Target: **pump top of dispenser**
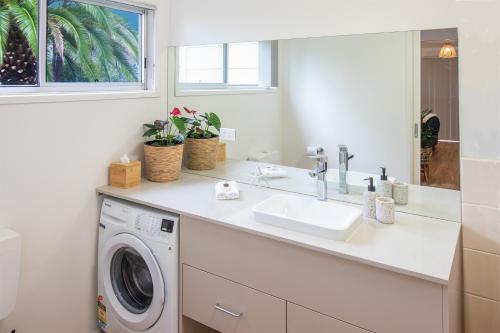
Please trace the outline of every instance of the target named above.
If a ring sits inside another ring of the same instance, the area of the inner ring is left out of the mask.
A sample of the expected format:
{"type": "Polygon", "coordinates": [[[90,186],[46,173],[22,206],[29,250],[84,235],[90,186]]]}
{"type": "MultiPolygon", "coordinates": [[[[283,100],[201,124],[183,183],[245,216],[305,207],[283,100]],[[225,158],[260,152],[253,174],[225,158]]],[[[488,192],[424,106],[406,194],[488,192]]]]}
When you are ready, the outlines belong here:
{"type": "Polygon", "coordinates": [[[370,192],[375,192],[376,190],[375,186],[374,185],[373,177],[370,177],[363,180],[369,180],[369,184],[367,190],[370,192]]]}
{"type": "Polygon", "coordinates": [[[382,171],[382,174],[380,179],[384,181],[387,180],[388,180],[388,178],[386,174],[386,169],[385,167],[381,167],[382,171]]]}

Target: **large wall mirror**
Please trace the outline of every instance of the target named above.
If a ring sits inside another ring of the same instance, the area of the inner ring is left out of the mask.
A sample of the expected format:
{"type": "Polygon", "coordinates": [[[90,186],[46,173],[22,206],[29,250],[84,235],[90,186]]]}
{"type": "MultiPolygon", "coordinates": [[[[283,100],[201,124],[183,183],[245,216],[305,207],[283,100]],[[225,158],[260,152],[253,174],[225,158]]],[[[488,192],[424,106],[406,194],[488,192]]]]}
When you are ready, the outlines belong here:
{"type": "Polygon", "coordinates": [[[224,128],[235,129],[236,141],[226,141],[227,159],[211,171],[186,171],[219,178],[254,183],[256,169],[274,166],[281,172],[279,177],[267,179],[258,185],[312,195],[316,195],[316,180],[307,172],[316,166],[316,161],[308,156],[308,147],[321,147],[328,158],[328,198],[362,204],[362,193],[368,184],[365,178],[379,179],[382,166],[391,179],[409,184],[409,203],[396,207],[400,211],[460,222],[460,188],[459,153],[460,149],[458,83],[458,50],[457,29],[448,29],[263,41],[170,47],[169,53],[169,106],[185,106],[204,112],[216,112],[221,117],[224,128]],[[340,190],[343,165],[339,165],[341,145],[348,151],[347,194],[340,190]]]}

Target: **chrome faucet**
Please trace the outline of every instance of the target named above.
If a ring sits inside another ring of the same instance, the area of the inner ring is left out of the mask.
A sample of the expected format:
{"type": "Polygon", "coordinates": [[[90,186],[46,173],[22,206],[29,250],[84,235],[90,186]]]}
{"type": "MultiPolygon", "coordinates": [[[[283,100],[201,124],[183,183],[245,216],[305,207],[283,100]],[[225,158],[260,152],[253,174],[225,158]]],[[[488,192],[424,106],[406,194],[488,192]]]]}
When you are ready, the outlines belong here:
{"type": "Polygon", "coordinates": [[[339,145],[339,193],[342,194],[348,194],[347,173],[349,169],[348,165],[348,161],[354,157],[354,155],[349,155],[348,151],[348,147],[345,145],[339,145]]]}
{"type": "Polygon", "coordinates": [[[320,147],[307,147],[307,153],[308,157],[316,160],[317,164],[316,168],[309,171],[309,175],[314,178],[317,178],[317,196],[318,200],[327,201],[327,183],[326,179],[327,167],[327,162],[328,158],[325,154],[324,149],[320,147]]]}

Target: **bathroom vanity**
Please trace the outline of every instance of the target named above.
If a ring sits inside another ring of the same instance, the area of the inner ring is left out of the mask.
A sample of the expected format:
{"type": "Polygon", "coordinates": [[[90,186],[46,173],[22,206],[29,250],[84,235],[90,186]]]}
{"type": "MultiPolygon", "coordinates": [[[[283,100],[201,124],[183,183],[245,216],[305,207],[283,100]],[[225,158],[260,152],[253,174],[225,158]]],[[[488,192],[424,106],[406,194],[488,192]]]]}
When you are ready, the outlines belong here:
{"type": "Polygon", "coordinates": [[[460,223],[397,212],[395,225],[383,225],[371,220],[363,220],[345,241],[336,241],[262,223],[256,221],[252,210],[255,205],[283,191],[240,184],[241,198],[233,201],[217,201],[214,197],[214,186],[218,179],[183,173],[180,180],[172,183],[160,184],[143,181],[141,186],[126,190],[104,186],[97,190],[101,194],[180,214],[180,325],[182,333],[195,332],[325,332],[460,332],[462,327],[460,223]]]}
{"type": "Polygon", "coordinates": [[[440,40],[454,40],[457,48],[457,29],[451,29],[240,42],[226,41],[208,45],[177,45],[169,48],[168,95],[169,108],[187,108],[200,114],[216,111],[222,122],[220,136],[227,149],[227,160],[218,162],[214,169],[202,171],[184,169],[179,181],[163,184],[144,182],[139,187],[128,190],[101,187],[99,193],[180,214],[179,294],[181,332],[282,333],[344,333],[348,332],[441,333],[462,332],[461,227],[458,114],[458,58],[439,56],[440,40]],[[215,200],[215,184],[221,180],[238,182],[240,199],[228,201],[215,200]],[[390,225],[362,218],[360,213],[362,206],[377,207],[374,214],[366,214],[390,225]]]}

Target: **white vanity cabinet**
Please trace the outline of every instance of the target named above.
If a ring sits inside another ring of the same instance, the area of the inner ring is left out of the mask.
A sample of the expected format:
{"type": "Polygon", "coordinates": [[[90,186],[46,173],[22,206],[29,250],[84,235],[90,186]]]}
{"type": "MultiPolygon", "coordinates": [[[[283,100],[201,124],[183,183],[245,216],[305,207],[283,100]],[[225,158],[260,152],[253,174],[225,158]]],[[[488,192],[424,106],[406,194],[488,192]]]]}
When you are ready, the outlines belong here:
{"type": "Polygon", "coordinates": [[[370,333],[368,331],[350,324],[305,308],[292,303],[287,303],[287,332],[290,333],[363,333],[370,333]]]}
{"type": "Polygon", "coordinates": [[[183,292],[182,296],[183,314],[188,317],[216,330],[222,332],[246,333],[261,332],[286,332],[286,302],[283,300],[222,278],[187,265],[183,265],[182,273],[183,279],[183,292]]]}
{"type": "Polygon", "coordinates": [[[181,216],[180,242],[181,286],[181,333],[200,332],[191,329],[193,320],[219,332],[250,333],[276,333],[280,332],[301,333],[327,332],[331,333],[394,332],[416,333],[461,332],[461,311],[459,298],[460,288],[460,268],[458,254],[449,283],[445,285],[309,249],[214,223],[181,216]]]}

